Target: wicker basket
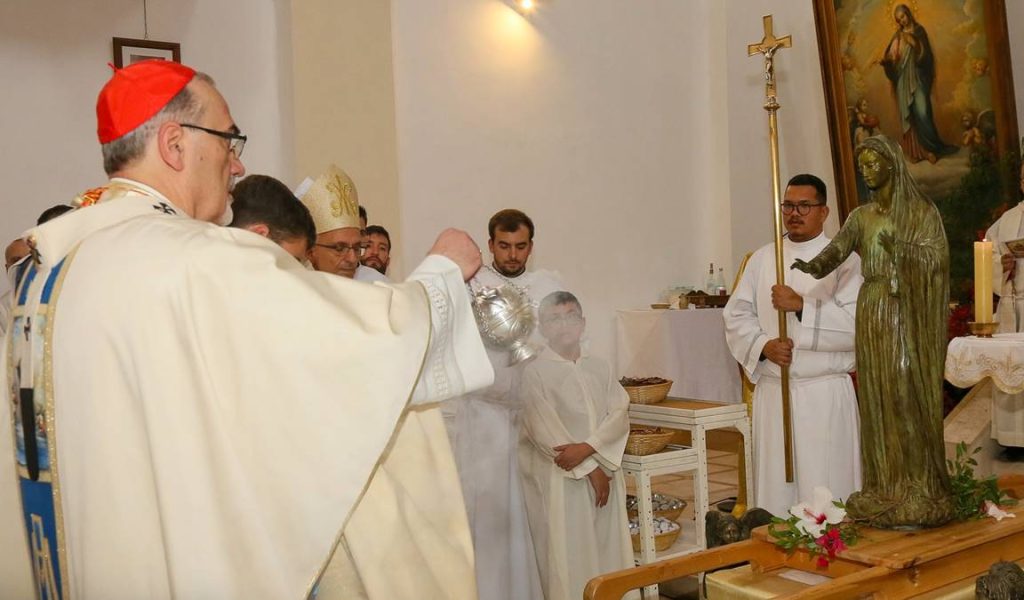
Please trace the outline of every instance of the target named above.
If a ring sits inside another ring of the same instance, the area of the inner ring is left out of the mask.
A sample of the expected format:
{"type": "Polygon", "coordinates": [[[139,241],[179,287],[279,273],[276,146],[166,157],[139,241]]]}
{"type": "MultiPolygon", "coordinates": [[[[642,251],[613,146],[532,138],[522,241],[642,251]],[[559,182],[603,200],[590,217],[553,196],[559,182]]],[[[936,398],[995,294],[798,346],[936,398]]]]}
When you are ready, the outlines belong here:
{"type": "MultiPolygon", "coordinates": [[[[655,535],[654,539],[656,551],[664,551],[670,548],[676,541],[682,532],[682,528],[680,527],[671,532],[655,535]]],[[[641,551],[641,543],[640,534],[633,534],[631,537],[633,551],[637,553],[641,551]]]]}
{"type": "MultiPolygon", "coordinates": [[[[673,499],[679,503],[679,507],[674,509],[662,510],[654,510],[653,515],[655,518],[660,517],[675,521],[682,515],[688,504],[685,500],[665,494],[655,493],[654,496],[662,496],[673,499]]],[[[629,501],[630,495],[627,499],[627,514],[628,518],[633,519],[638,518],[638,509],[635,505],[630,508],[629,501]]]]}
{"type": "Polygon", "coordinates": [[[643,456],[657,453],[664,449],[669,443],[674,435],[673,431],[660,428],[654,428],[653,432],[649,429],[643,430],[631,430],[628,436],[625,448],[625,454],[637,456],[643,456]]]}
{"type": "Polygon", "coordinates": [[[654,404],[665,400],[673,383],[670,379],[663,383],[638,386],[623,386],[629,396],[630,402],[640,404],[654,404]]]}

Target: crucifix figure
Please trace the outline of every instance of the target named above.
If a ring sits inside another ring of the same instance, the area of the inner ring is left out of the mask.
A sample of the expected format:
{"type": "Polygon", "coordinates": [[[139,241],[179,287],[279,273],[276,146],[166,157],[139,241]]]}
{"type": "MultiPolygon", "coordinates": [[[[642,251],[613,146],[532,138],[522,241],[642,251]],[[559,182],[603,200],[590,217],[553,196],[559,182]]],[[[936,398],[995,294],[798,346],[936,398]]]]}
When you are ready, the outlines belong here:
{"type": "Polygon", "coordinates": [[[775,98],[774,57],[775,52],[781,48],[790,48],[792,44],[791,36],[787,35],[781,38],[775,38],[773,31],[773,15],[765,15],[763,19],[764,36],[760,43],[748,44],[748,57],[757,54],[763,54],[765,59],[766,94],[769,104],[772,104],[775,98]]]}

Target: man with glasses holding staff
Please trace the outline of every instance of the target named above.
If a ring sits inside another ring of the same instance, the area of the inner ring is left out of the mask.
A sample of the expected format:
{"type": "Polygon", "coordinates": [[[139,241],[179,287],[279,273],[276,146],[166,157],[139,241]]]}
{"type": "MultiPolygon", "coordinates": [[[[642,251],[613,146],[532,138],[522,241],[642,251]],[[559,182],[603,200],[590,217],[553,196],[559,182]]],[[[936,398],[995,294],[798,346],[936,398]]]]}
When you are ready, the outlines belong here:
{"type": "MultiPolygon", "coordinates": [[[[786,273],[786,285],[777,285],[774,258],[774,244],[767,244],[753,253],[723,313],[729,349],[756,386],[753,399],[755,489],[752,504],[781,517],[798,501],[810,499],[815,486],[829,487],[834,497],[845,498],[860,486],[859,418],[855,393],[849,373],[855,370],[854,347],[854,326],[856,299],[862,281],[859,258],[854,254],[830,275],[820,280],[793,269],[786,273]],[[794,439],[794,483],[785,482],[780,367],[789,365],[794,439]],[[784,341],[778,338],[778,310],[787,311],[789,339],[784,341]]],[[[806,173],[792,177],[786,188],[782,210],[787,235],[783,241],[784,264],[788,265],[798,258],[810,260],[830,243],[822,230],[828,214],[826,185],[817,177],[806,173]]]]}
{"type": "Polygon", "coordinates": [[[454,464],[435,402],[491,384],[492,376],[463,284],[480,266],[480,250],[464,232],[445,230],[406,283],[367,285],[307,269],[271,240],[227,226],[231,185],[245,170],[240,160],[245,140],[211,78],[177,62],[148,60],[115,71],[97,100],[98,135],[109,182],[95,201],[26,233],[32,262],[20,286],[0,358],[0,526],[0,598],[307,598],[330,562],[343,581],[341,592],[321,584],[319,598],[422,597],[476,598],[471,542],[454,464]],[[403,567],[388,570],[382,551],[403,567]]]}

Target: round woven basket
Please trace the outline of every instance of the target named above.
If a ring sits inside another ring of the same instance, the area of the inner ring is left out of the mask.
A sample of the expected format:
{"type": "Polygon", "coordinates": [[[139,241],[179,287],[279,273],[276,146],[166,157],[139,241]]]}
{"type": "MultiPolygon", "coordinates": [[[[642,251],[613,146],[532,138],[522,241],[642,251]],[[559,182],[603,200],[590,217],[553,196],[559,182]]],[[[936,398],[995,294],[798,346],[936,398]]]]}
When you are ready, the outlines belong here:
{"type": "Polygon", "coordinates": [[[631,430],[628,436],[625,448],[625,454],[637,456],[643,456],[653,454],[661,451],[668,445],[674,435],[673,431],[660,428],[654,428],[653,432],[640,432],[644,430],[631,430]]]}
{"type": "MultiPolygon", "coordinates": [[[[663,510],[654,510],[653,514],[655,518],[660,517],[675,521],[679,518],[687,506],[687,502],[685,500],[672,496],[655,493],[655,496],[662,495],[677,501],[679,505],[678,508],[663,510]]],[[[627,516],[631,519],[638,518],[638,510],[635,505],[630,509],[627,503],[627,516]]]]}
{"type": "MultiPolygon", "coordinates": [[[[671,547],[682,533],[681,526],[673,531],[656,535],[654,538],[656,551],[664,551],[671,547]]],[[[639,534],[634,534],[630,536],[634,552],[641,552],[640,546],[641,542],[639,534]]]]}
{"type": "Polygon", "coordinates": [[[663,383],[638,386],[623,386],[629,396],[630,402],[640,404],[652,404],[661,402],[665,400],[673,383],[670,379],[663,383]]]}

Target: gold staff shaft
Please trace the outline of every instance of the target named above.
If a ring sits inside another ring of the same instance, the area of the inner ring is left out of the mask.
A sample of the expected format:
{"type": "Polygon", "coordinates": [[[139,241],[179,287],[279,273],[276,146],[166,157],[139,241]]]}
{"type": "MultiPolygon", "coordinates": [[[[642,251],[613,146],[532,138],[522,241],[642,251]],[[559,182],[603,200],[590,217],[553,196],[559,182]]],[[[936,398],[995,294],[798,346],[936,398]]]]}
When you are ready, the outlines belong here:
{"type": "MultiPolygon", "coordinates": [[[[774,71],[774,54],[778,49],[791,47],[791,36],[776,38],[773,34],[772,15],[763,16],[764,37],[760,43],[748,45],[748,55],[763,54],[765,58],[766,97],[764,108],[768,113],[770,153],[772,172],[773,210],[776,275],[777,285],[785,285],[785,269],[783,251],[783,225],[781,209],[782,196],[781,192],[778,144],[777,113],[780,106],[777,101],[774,71]]],[[[789,380],[789,368],[784,365],[781,369],[782,410],[784,442],[785,476],[787,482],[794,482],[791,406],[789,380]]],[[[779,340],[788,341],[786,312],[779,309],[778,316],[779,340]]]]}

